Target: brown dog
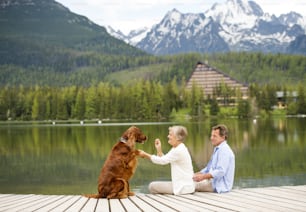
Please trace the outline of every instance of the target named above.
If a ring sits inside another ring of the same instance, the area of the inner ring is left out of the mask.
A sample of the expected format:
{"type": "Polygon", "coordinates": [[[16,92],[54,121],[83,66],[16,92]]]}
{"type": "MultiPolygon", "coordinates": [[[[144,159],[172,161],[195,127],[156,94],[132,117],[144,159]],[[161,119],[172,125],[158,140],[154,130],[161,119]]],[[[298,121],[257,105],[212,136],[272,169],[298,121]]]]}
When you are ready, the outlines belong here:
{"type": "Polygon", "coordinates": [[[118,143],[114,145],[110,153],[103,166],[98,179],[98,194],[94,194],[86,195],[84,196],[91,198],[109,198],[107,199],[116,198],[126,198],[135,194],[130,191],[129,184],[129,180],[133,175],[136,169],[137,165],[137,160],[136,156],[139,154],[139,150],[135,150],[135,142],[142,143],[146,141],[147,137],[142,133],[140,129],[134,126],[130,126],[123,134],[118,143]]]}

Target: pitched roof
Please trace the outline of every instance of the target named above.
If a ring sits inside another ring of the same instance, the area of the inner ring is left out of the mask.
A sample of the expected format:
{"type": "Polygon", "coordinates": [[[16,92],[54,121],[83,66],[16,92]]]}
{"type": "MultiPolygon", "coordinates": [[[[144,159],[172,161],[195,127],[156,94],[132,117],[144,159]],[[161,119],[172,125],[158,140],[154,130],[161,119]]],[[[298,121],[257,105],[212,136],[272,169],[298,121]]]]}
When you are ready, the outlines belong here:
{"type": "Polygon", "coordinates": [[[210,66],[206,64],[199,62],[198,62],[196,67],[190,78],[187,83],[186,87],[190,89],[191,88],[193,83],[196,83],[196,85],[201,87],[204,91],[204,96],[212,95],[213,93],[214,88],[218,86],[223,83],[228,85],[229,87],[234,88],[239,88],[241,91],[244,97],[246,97],[247,96],[248,86],[243,84],[217,69],[210,66]]]}

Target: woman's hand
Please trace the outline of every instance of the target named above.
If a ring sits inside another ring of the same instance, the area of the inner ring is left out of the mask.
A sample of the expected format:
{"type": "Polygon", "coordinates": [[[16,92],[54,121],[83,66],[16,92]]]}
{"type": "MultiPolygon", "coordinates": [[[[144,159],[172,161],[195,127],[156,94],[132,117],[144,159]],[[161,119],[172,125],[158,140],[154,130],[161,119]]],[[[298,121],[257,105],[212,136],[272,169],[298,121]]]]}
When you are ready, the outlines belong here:
{"type": "Polygon", "coordinates": [[[163,154],[161,146],[161,142],[160,139],[156,138],[158,139],[155,139],[155,147],[157,151],[157,155],[160,156],[164,155],[163,154]]]}
{"type": "Polygon", "coordinates": [[[138,154],[140,157],[145,158],[146,158],[150,159],[151,155],[142,150],[138,150],[139,153],[138,154]]]}
{"type": "Polygon", "coordinates": [[[155,139],[155,148],[158,149],[156,150],[161,149],[161,143],[160,139],[156,138],[158,139],[155,139]]]}

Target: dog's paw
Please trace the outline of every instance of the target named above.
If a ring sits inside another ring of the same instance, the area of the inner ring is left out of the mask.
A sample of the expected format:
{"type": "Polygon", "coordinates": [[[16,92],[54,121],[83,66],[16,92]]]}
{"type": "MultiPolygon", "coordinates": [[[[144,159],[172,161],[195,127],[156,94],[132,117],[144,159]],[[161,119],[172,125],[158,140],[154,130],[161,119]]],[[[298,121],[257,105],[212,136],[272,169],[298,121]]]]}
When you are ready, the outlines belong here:
{"type": "Polygon", "coordinates": [[[138,149],[134,151],[135,155],[140,155],[141,151],[142,150],[138,150],[138,149]]]}
{"type": "Polygon", "coordinates": [[[135,193],[133,192],[128,192],[128,196],[135,196],[135,193]]]}

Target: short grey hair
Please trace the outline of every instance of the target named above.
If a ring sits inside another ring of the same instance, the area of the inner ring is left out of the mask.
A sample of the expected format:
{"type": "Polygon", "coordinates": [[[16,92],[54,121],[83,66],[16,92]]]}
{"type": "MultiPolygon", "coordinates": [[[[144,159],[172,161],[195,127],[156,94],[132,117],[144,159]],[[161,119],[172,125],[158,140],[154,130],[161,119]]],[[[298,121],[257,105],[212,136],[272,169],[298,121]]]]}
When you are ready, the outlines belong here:
{"type": "Polygon", "coordinates": [[[169,127],[169,131],[171,130],[178,141],[184,142],[188,134],[186,127],[182,126],[171,126],[173,127],[169,127]]]}

